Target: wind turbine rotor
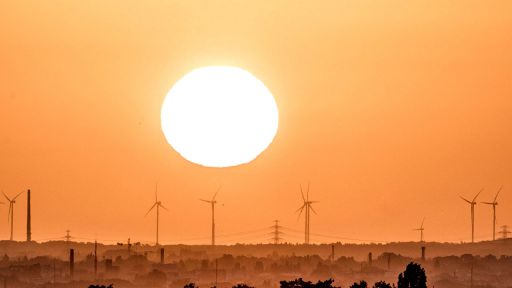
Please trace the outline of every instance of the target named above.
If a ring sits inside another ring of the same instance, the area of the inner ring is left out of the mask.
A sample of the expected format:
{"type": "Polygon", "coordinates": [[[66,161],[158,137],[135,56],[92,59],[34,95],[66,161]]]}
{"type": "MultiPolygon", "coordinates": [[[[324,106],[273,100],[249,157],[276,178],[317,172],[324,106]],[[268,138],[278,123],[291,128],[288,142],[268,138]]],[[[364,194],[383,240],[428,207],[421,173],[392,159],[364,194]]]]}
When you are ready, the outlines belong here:
{"type": "Polygon", "coordinates": [[[461,196],[459,197],[468,203],[471,204],[472,204],[472,202],[465,198],[461,196]]]}
{"type": "Polygon", "coordinates": [[[497,204],[496,199],[497,201],[498,196],[501,191],[503,187],[504,186],[500,186],[500,187],[497,192],[493,202],[497,204]]]}
{"type": "Polygon", "coordinates": [[[160,203],[157,205],[164,209],[168,211],[169,211],[167,208],[160,203]]]}
{"type": "Polygon", "coordinates": [[[298,209],[297,210],[296,212],[300,212],[299,213],[297,220],[301,218],[300,217],[303,211],[306,206],[306,204],[305,204],[298,209]]]}
{"type": "Polygon", "coordinates": [[[310,203],[308,206],[316,215],[317,213],[310,204],[311,204],[311,201],[310,203]]]}
{"type": "Polygon", "coordinates": [[[308,202],[309,200],[309,194],[310,186],[310,182],[308,182],[307,192],[306,199],[308,202]]]}
{"type": "Polygon", "coordinates": [[[476,195],[473,199],[472,201],[474,204],[477,197],[478,197],[480,193],[485,189],[483,187],[476,195]]]}
{"type": "Polygon", "coordinates": [[[14,201],[15,201],[17,197],[18,198],[23,192],[23,191],[19,193],[11,200],[14,201]]]}
{"type": "Polygon", "coordinates": [[[303,202],[307,202],[303,192],[302,186],[300,183],[300,188],[301,194],[303,201],[303,202]]]}
{"type": "Polygon", "coordinates": [[[153,210],[156,205],[158,205],[158,202],[155,202],[147,212],[145,215],[146,216],[153,210]]]}
{"type": "Polygon", "coordinates": [[[222,186],[222,185],[218,187],[218,188],[214,194],[212,198],[212,202],[215,202],[216,197],[219,191],[221,190],[222,186]]]}

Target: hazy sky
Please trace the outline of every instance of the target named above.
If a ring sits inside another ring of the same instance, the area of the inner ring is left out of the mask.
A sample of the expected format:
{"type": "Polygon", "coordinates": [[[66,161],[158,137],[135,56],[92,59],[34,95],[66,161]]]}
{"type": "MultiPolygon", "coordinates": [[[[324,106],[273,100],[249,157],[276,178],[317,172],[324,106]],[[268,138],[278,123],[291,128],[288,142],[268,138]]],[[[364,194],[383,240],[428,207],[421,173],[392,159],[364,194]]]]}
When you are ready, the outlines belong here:
{"type": "MultiPolygon", "coordinates": [[[[154,241],[155,215],[143,216],[154,200],[155,181],[159,181],[160,198],[169,210],[161,213],[161,243],[210,243],[210,207],[197,199],[210,197],[220,184],[224,186],[218,196],[217,233],[222,235],[257,230],[251,234],[242,233],[216,239],[219,244],[241,241],[267,242],[266,227],[279,218],[284,226],[303,232],[304,219],[295,213],[302,203],[298,185],[311,181],[311,198],[318,201],[311,219],[311,233],[377,241],[419,240],[415,229],[425,216],[425,240],[470,241],[469,208],[458,196],[471,197],[484,187],[480,200],[489,202],[500,185],[504,185],[498,208],[498,225],[512,223],[512,1],[80,1],[0,1],[0,189],[11,195],[30,187],[33,192],[33,238],[38,240],[63,236],[67,228],[77,237],[120,241],[129,237],[134,241],[154,241]],[[275,97],[279,108],[279,132],[268,150],[250,164],[228,169],[205,168],[185,161],[166,142],[160,127],[160,107],[166,94],[175,81],[194,68],[210,65],[233,65],[248,70],[265,83],[275,97]]],[[[476,240],[491,239],[491,206],[476,205],[476,240]]],[[[15,239],[25,239],[26,196],[22,195],[15,207],[15,239]]],[[[7,205],[0,205],[0,239],[8,238],[7,205]]],[[[304,241],[301,233],[291,231],[282,237],[289,241],[304,241]]],[[[311,235],[313,242],[329,242],[337,239],[311,235]]]]}

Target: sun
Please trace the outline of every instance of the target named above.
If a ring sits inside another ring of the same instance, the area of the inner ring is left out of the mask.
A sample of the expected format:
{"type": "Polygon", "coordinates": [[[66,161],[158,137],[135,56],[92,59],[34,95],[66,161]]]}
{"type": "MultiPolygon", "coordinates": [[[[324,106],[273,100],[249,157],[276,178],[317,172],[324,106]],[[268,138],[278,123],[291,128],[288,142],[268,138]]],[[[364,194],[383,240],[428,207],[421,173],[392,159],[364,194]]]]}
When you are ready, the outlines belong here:
{"type": "Polygon", "coordinates": [[[268,147],[273,140],[278,130],[278,110],[274,97],[264,84],[250,73],[240,68],[223,66],[210,66],[193,70],[177,81],[165,97],[161,111],[161,126],[167,142],[183,157],[191,162],[208,167],[229,167],[247,163],[252,161],[268,147]]]}

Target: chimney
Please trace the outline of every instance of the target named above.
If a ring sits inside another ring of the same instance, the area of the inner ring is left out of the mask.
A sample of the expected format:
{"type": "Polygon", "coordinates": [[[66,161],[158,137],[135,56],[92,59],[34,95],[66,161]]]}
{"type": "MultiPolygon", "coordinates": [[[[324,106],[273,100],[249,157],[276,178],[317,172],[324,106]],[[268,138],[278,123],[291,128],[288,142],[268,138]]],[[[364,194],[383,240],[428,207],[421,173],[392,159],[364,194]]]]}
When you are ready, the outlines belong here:
{"type": "Polygon", "coordinates": [[[368,257],[368,265],[371,266],[372,266],[372,252],[369,252],[368,257]]]}
{"type": "Polygon", "coordinates": [[[29,242],[31,241],[31,193],[30,189],[28,189],[27,194],[27,237],[26,241],[29,242]]]}
{"type": "Polygon", "coordinates": [[[98,263],[97,252],[97,242],[95,239],[94,250],[94,273],[96,278],[97,274],[97,267],[98,269],[97,265],[98,263]]]}
{"type": "Polygon", "coordinates": [[[160,263],[163,264],[164,264],[164,248],[161,248],[160,251],[160,263]]]}
{"type": "Polygon", "coordinates": [[[425,252],[426,248],[427,247],[423,246],[421,248],[421,257],[422,261],[425,261],[425,252]]]}
{"type": "Polygon", "coordinates": [[[69,264],[70,274],[70,278],[73,279],[74,271],[74,249],[70,249],[69,258],[69,264]]]}

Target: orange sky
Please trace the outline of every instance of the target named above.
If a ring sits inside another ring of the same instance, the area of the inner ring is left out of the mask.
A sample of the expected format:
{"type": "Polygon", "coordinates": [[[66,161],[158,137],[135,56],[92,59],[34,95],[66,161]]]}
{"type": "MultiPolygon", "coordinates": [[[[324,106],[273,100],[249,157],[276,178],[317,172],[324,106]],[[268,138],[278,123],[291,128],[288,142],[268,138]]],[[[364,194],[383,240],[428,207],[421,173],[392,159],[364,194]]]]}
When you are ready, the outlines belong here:
{"type": "MultiPolygon", "coordinates": [[[[143,216],[152,203],[155,182],[159,179],[162,201],[171,211],[161,213],[161,243],[209,243],[210,209],[197,198],[207,198],[222,183],[217,212],[217,234],[226,234],[263,229],[279,218],[286,227],[302,231],[304,218],[298,220],[295,211],[302,203],[297,185],[311,181],[311,198],[320,201],[311,220],[311,233],[379,241],[406,241],[419,239],[415,229],[425,216],[425,240],[453,241],[470,240],[469,207],[458,196],[471,197],[483,186],[482,201],[490,201],[499,186],[504,185],[498,208],[498,225],[512,224],[512,1],[497,1],[283,1],[131,1],[60,1],[0,1],[0,188],[11,195],[28,187],[33,190],[33,238],[38,240],[63,236],[67,228],[78,237],[121,241],[130,236],[133,241],[154,241],[154,214],[143,216]],[[280,128],[272,145],[251,164],[227,169],[204,168],[186,161],[170,148],[160,130],[160,104],[173,83],[193,68],[210,65],[232,65],[242,67],[261,79],[274,94],[280,111],[280,128]]],[[[491,239],[491,207],[476,206],[476,240],[491,239]]],[[[25,239],[25,195],[15,206],[15,239],[25,239]]],[[[264,231],[217,238],[219,244],[241,241],[262,242],[267,238],[264,231]]],[[[8,238],[7,205],[0,206],[0,239],[8,238]]],[[[303,236],[294,232],[283,236],[288,241],[303,241],[303,236]]],[[[312,235],[312,242],[325,242],[335,240],[312,235]]]]}

